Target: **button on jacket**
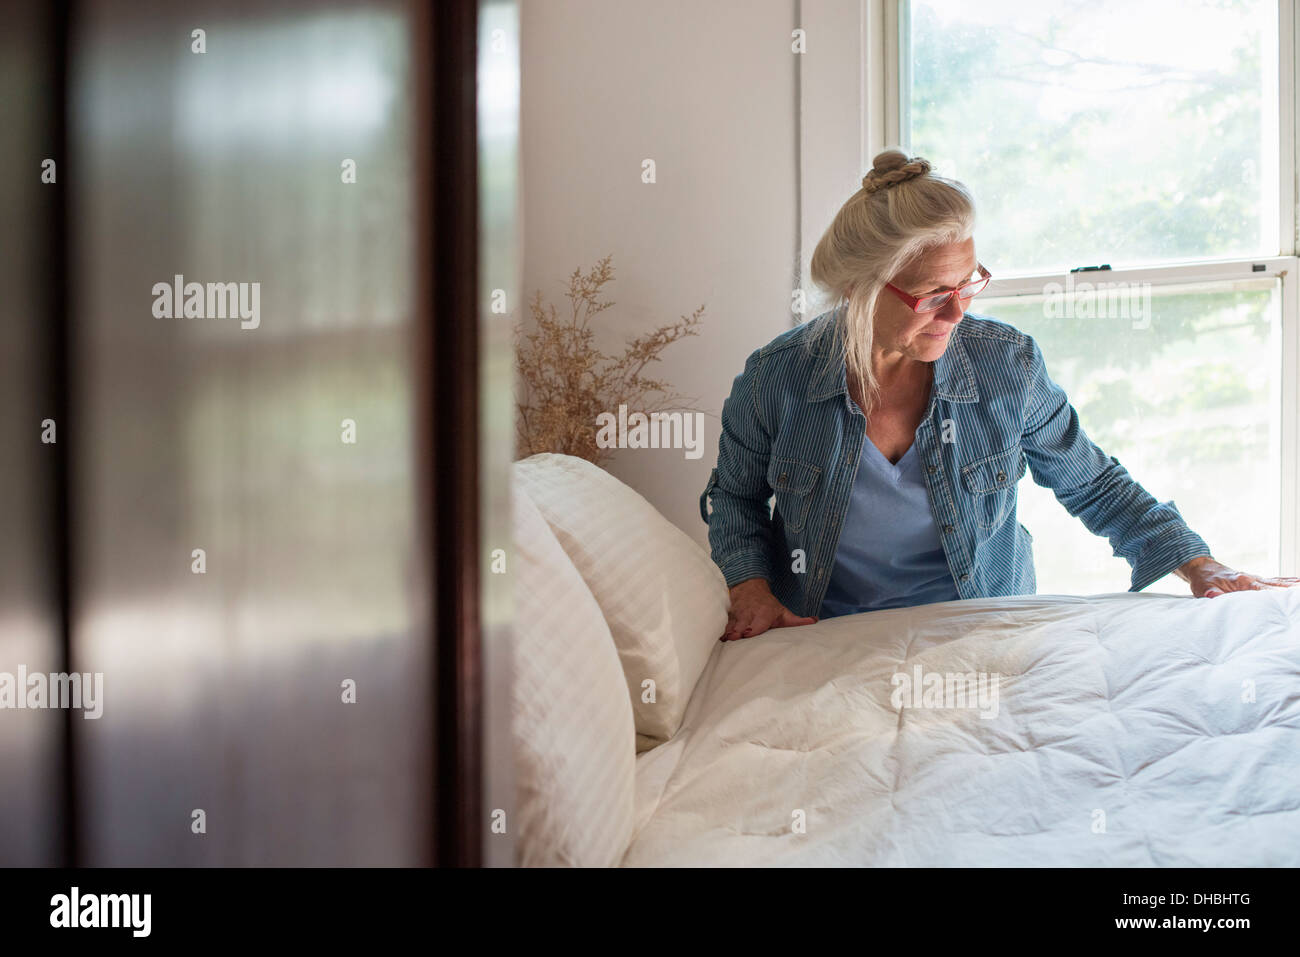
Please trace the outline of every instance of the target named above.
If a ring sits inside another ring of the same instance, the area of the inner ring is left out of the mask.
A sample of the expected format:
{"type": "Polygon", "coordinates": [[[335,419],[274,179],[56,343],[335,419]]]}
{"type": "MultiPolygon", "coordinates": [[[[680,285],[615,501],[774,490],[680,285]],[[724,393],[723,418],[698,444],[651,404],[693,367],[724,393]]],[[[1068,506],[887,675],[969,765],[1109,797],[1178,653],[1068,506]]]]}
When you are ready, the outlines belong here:
{"type": "MultiPolygon", "coordinates": [[[[1040,349],[1032,337],[989,317],[967,313],[952,331],[946,351],[935,363],[930,403],[914,435],[930,506],[961,599],[1035,593],[1031,535],[1017,520],[1017,484],[1028,468],[1036,484],[1053,489],[1059,502],[1131,564],[1131,591],[1138,591],[1195,557],[1211,554],[1205,542],[1187,526],[1173,502],[1159,502],[1087,437],[1064,391],[1048,377],[1040,349]]],[[[712,557],[730,586],[752,578],[766,578],[778,600],[798,616],[816,615],[828,585],[866,434],[866,418],[848,393],[845,360],[828,335],[814,335],[844,317],[842,306],[792,329],[750,354],[722,409],[718,461],[700,498],[701,515],[708,524],[712,557]]]]}

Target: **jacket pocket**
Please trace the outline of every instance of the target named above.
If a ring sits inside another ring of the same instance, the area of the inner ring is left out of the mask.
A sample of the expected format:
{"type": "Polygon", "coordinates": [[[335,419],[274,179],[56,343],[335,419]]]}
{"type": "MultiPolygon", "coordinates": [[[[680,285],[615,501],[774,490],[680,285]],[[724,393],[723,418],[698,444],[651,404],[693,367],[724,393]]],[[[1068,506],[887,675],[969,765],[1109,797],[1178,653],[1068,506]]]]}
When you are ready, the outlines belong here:
{"type": "Polygon", "coordinates": [[[987,531],[999,527],[1007,518],[1015,502],[1016,484],[1026,471],[1027,465],[1022,449],[1018,445],[985,457],[962,467],[960,471],[962,484],[970,499],[971,509],[980,528],[987,531]]]}
{"type": "Polygon", "coordinates": [[[806,523],[813,495],[821,470],[818,466],[783,457],[772,457],[768,471],[768,482],[775,494],[777,510],[786,528],[793,532],[801,532],[806,523]]]}

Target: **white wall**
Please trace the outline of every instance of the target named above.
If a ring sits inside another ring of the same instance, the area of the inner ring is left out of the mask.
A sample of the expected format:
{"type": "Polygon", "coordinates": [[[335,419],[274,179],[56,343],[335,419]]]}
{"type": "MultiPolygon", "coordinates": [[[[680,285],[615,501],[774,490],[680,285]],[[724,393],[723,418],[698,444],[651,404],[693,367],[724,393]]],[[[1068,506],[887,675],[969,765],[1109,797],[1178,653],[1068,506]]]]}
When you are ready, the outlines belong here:
{"type": "Polygon", "coordinates": [[[791,297],[805,259],[836,209],[861,183],[861,0],[523,0],[521,12],[521,141],[524,245],[523,294],[513,313],[524,318],[535,290],[562,309],[567,276],[612,252],[616,278],[606,289],[615,306],[596,318],[605,351],[620,352],[622,341],[707,306],[700,335],[669,345],[656,372],[705,412],[704,457],[689,461],[680,450],[618,450],[606,464],[609,471],[645,495],[665,516],[705,545],[708,531],[698,512],[698,497],[716,460],[720,410],[748,353],[792,326],[791,297]],[[800,57],[791,52],[791,30],[804,27],[809,51],[800,57]],[[657,184],[641,183],[641,162],[649,157],[657,163],[657,184]],[[799,101],[814,124],[799,125],[799,101]]]}

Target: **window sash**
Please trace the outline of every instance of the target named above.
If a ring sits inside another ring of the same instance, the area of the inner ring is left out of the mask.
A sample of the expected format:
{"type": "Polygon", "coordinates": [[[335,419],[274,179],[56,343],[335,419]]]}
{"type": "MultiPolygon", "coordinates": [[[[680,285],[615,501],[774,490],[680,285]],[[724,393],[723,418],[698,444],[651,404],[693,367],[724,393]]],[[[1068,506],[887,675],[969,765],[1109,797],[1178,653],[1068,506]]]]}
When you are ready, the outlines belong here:
{"type": "MultiPolygon", "coordinates": [[[[1300,273],[1300,185],[1297,181],[1300,133],[1296,119],[1297,97],[1297,58],[1300,54],[1300,0],[1278,0],[1279,36],[1278,61],[1279,91],[1278,100],[1279,254],[1275,257],[1202,261],[1074,274],[1075,281],[1149,283],[1153,286],[1197,282],[1228,282],[1245,278],[1278,277],[1281,281],[1281,431],[1280,574],[1300,575],[1300,295],[1296,294],[1300,273]]],[[[903,55],[910,50],[909,0],[861,0],[865,62],[862,77],[862,101],[869,119],[862,130],[866,159],[895,143],[909,150],[910,64],[903,55]]],[[[980,298],[1042,295],[1047,284],[1055,281],[1064,285],[1068,274],[1038,272],[1017,274],[1006,265],[980,298]]]]}
{"type": "MultiPolygon", "coordinates": [[[[1263,278],[1279,279],[1281,288],[1281,385],[1279,399],[1280,457],[1279,574],[1300,575],[1300,287],[1300,259],[1292,255],[1252,260],[1211,261],[1172,266],[1159,266],[1072,274],[1075,282],[1150,283],[1152,287],[1201,283],[1212,284],[1263,278]]],[[[972,306],[973,311],[980,312],[980,301],[1043,295],[1047,284],[1056,282],[1065,287],[1070,274],[1055,273],[994,279],[972,306]]]]}
{"type": "MultiPolygon", "coordinates": [[[[910,0],[860,0],[866,62],[863,74],[862,99],[870,119],[864,129],[865,157],[870,158],[889,146],[898,145],[910,151],[910,63],[904,53],[910,50],[910,0]]],[[[1297,123],[1297,58],[1300,54],[1300,0],[1278,0],[1278,74],[1279,78],[1278,119],[1279,234],[1278,255],[1291,257],[1300,251],[1300,127],[1297,123]]]]}

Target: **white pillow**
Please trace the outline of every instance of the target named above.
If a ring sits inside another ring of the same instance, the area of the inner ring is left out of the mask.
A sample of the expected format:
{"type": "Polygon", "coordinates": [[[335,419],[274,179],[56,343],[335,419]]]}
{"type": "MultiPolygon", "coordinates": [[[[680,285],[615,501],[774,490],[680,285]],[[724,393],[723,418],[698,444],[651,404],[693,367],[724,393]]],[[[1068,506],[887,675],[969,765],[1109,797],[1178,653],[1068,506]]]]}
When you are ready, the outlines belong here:
{"type": "Polygon", "coordinates": [[[705,550],[663,516],[644,497],[596,465],[576,457],[543,452],[515,463],[516,474],[587,584],[605,616],[619,654],[634,712],[638,752],[668,740],[679,728],[688,700],[708,659],[726,627],[729,593],[722,573],[705,550]],[[653,701],[644,700],[651,695],[645,682],[653,682],[653,701]]]}
{"type": "Polygon", "coordinates": [[[516,762],[518,861],[522,866],[615,866],[631,841],[634,820],[635,736],[632,714],[618,658],[599,607],[539,512],[515,482],[513,488],[514,659],[512,693],[512,728],[516,762]]]}

